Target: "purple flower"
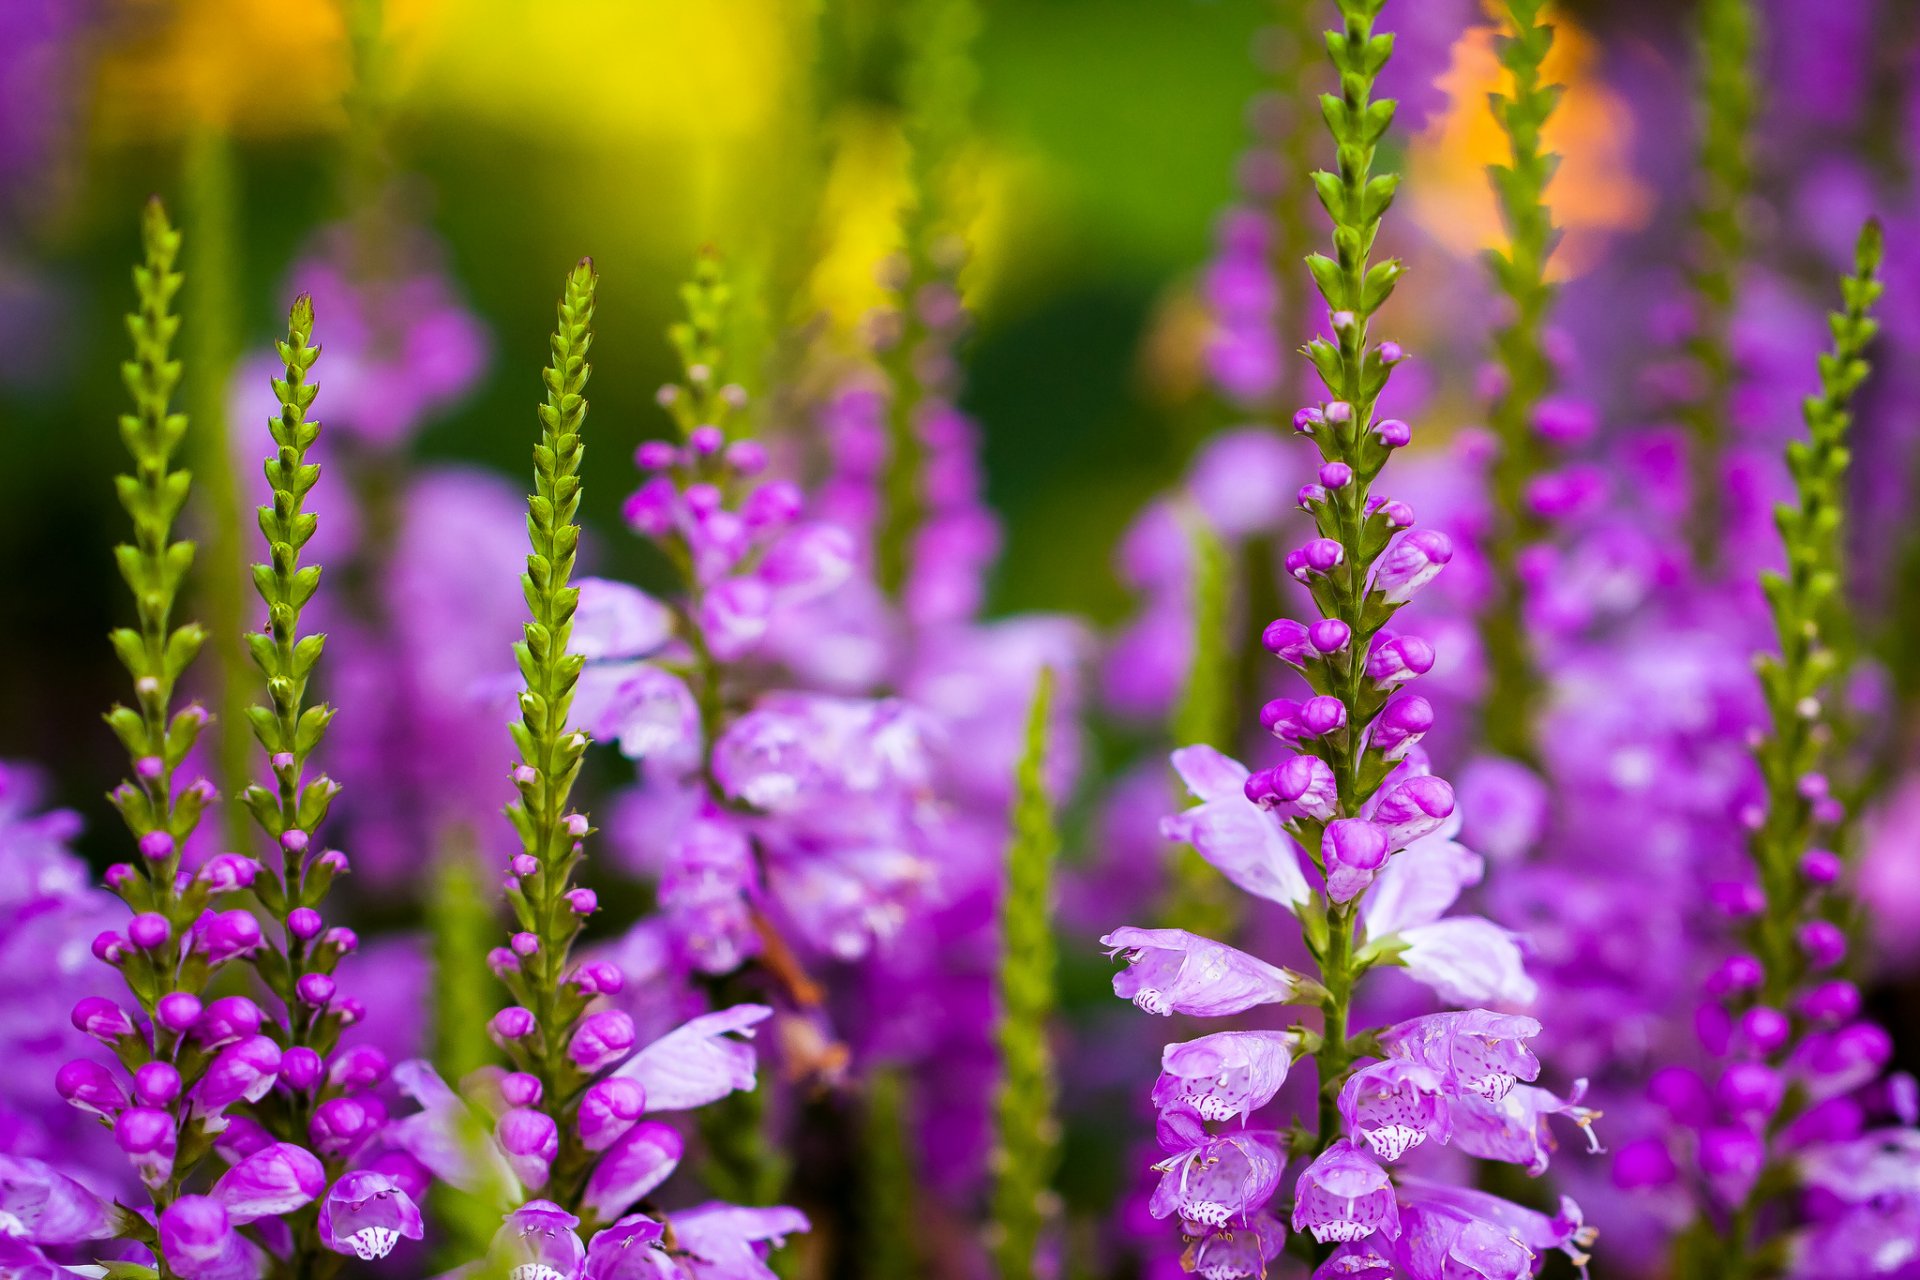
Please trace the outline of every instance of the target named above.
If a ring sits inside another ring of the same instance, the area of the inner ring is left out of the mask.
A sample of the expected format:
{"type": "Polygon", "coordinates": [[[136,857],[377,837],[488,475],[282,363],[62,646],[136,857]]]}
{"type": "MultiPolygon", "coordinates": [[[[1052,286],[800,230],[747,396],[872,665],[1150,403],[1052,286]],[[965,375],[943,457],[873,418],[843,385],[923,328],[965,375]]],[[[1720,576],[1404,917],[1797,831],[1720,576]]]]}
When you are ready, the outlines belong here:
{"type": "Polygon", "coordinates": [[[755,1080],[755,1053],[751,1043],[752,1029],[771,1015],[772,1009],[759,1005],[742,1005],[697,1017],[642,1049],[619,1068],[616,1075],[634,1080],[644,1088],[648,1109],[655,1112],[679,1111],[706,1105],[736,1090],[751,1090],[755,1080]]]}
{"type": "Polygon", "coordinates": [[[667,1124],[643,1120],[629,1128],[608,1148],[590,1175],[581,1203],[601,1221],[618,1217],[665,1180],[677,1166],[684,1149],[682,1136],[667,1124]]]}
{"type": "Polygon", "coordinates": [[[1300,1176],[1296,1186],[1292,1226],[1294,1230],[1309,1230],[1319,1242],[1358,1240],[1378,1232],[1389,1239],[1400,1235],[1400,1222],[1392,1183],[1384,1169],[1351,1143],[1341,1138],[1332,1143],[1300,1176]]]}
{"type": "Polygon", "coordinates": [[[1600,1113],[1581,1105],[1588,1082],[1579,1079],[1566,1098],[1530,1085],[1516,1085],[1497,1100],[1474,1094],[1464,1096],[1454,1108],[1454,1145],[1476,1157],[1523,1165],[1532,1175],[1545,1172],[1554,1143],[1547,1126],[1549,1116],[1565,1115],[1581,1128],[1593,1153],[1602,1151],[1593,1125],[1600,1113]]]}
{"type": "Polygon", "coordinates": [[[1444,1096],[1440,1074],[1421,1064],[1399,1059],[1390,1059],[1365,1065],[1349,1076],[1339,1095],[1339,1110],[1354,1138],[1363,1139],[1381,1161],[1392,1162],[1430,1138],[1444,1144],[1452,1134],[1453,1108],[1444,1096]]]}
{"type": "Polygon", "coordinates": [[[255,1280],[263,1261],[258,1249],[234,1229],[237,1223],[227,1209],[215,1199],[195,1194],[179,1197],[160,1214],[158,1222],[159,1248],[171,1271],[186,1280],[255,1280]]]}
{"type": "Polygon", "coordinates": [[[588,1247],[586,1274],[593,1280],[674,1280],[677,1267],[661,1245],[665,1230],[663,1224],[643,1215],[635,1214],[621,1218],[595,1235],[588,1247]]]}
{"type": "Polygon", "coordinates": [[[569,650],[591,662],[596,660],[637,658],[649,655],[664,646],[673,634],[673,617],[669,608],[639,589],[613,580],[585,577],[575,583],[579,593],[569,650]]]}
{"type": "Polygon", "coordinates": [[[235,1222],[246,1222],[265,1217],[280,1217],[313,1201],[326,1186],[325,1172],[319,1160],[302,1148],[288,1143],[274,1143],[250,1154],[223,1174],[212,1189],[211,1197],[225,1207],[235,1222]]]}
{"type": "Polygon", "coordinates": [[[1280,1222],[1264,1211],[1249,1215],[1244,1222],[1211,1231],[1193,1245],[1191,1252],[1192,1272],[1206,1280],[1255,1280],[1268,1274],[1268,1263],[1280,1255],[1285,1246],[1286,1232],[1280,1222]]]}
{"type": "Polygon", "coordinates": [[[1298,1041],[1292,1033],[1273,1031],[1228,1031],[1164,1047],[1161,1073],[1152,1090],[1152,1103],[1160,1110],[1186,1108],[1208,1121],[1225,1121],[1249,1114],[1270,1102],[1285,1081],[1298,1041]]]}
{"type": "Polygon", "coordinates": [[[620,1010],[601,1010],[586,1016],[576,1027],[568,1046],[568,1055],[581,1071],[591,1075],[621,1060],[632,1050],[636,1040],[636,1032],[632,1018],[620,1010]]]}
{"type": "Polygon", "coordinates": [[[489,1264],[520,1280],[584,1280],[587,1250],[576,1230],[580,1220],[548,1200],[531,1200],[506,1215],[489,1248],[489,1264]]]}
{"type": "Polygon", "coordinates": [[[39,1245],[66,1245],[107,1238],[117,1232],[119,1211],[99,1196],[46,1162],[25,1157],[0,1154],[0,1212],[7,1226],[0,1238],[12,1235],[39,1245]]]}
{"type": "Polygon", "coordinates": [[[1530,1017],[1476,1009],[1427,1015],[1401,1022],[1381,1033],[1380,1042],[1389,1054],[1427,1067],[1439,1073],[1447,1091],[1473,1093],[1497,1102],[1519,1082],[1537,1079],[1540,1064],[1525,1042],[1541,1034],[1541,1023],[1530,1017]]]}
{"type": "Polygon", "coordinates": [[[1206,746],[1192,746],[1173,752],[1173,765],[1200,804],[1162,820],[1161,832],[1166,838],[1186,842],[1233,883],[1250,894],[1293,908],[1312,899],[1312,892],[1299,861],[1296,844],[1273,815],[1248,800],[1243,792],[1249,776],[1245,767],[1206,746]]]}
{"type": "Polygon", "coordinates": [[[1371,589],[1382,593],[1388,604],[1405,604],[1439,573],[1453,557],[1453,543],[1446,534],[1436,529],[1415,529],[1402,534],[1375,564],[1371,589]]]}
{"type": "Polygon", "coordinates": [[[1162,1112],[1157,1132],[1162,1149],[1172,1153],[1153,1167],[1162,1176],[1149,1204],[1154,1218],[1177,1216],[1184,1222],[1220,1228],[1267,1203],[1278,1188],[1286,1160],[1281,1138],[1276,1132],[1238,1131],[1224,1135],[1209,1135],[1199,1118],[1191,1113],[1175,1110],[1162,1112]]]}
{"type": "Polygon", "coordinates": [[[692,1280],[776,1280],[764,1260],[771,1248],[783,1243],[786,1236],[810,1229],[807,1218],[797,1210],[786,1207],[750,1208],[710,1202],[669,1216],[678,1249],[686,1253],[692,1280]]]}
{"type": "Polygon", "coordinates": [[[1223,1016],[1268,1003],[1288,1003],[1296,997],[1297,986],[1293,975],[1235,949],[1178,929],[1151,929],[1125,927],[1103,937],[1100,942],[1112,954],[1127,951],[1127,967],[1113,978],[1114,993],[1133,1002],[1140,1009],[1163,1016],[1176,1012],[1197,1016],[1223,1016]]]}
{"type": "Polygon", "coordinates": [[[392,1178],[367,1169],[346,1173],[329,1190],[319,1209],[318,1229],[321,1240],[331,1251],[350,1253],[364,1261],[385,1257],[402,1237],[413,1240],[423,1239],[423,1224],[420,1210],[407,1192],[392,1178]]]}
{"type": "Polygon", "coordinates": [[[1388,835],[1382,827],[1364,819],[1337,819],[1326,826],[1321,843],[1321,858],[1326,874],[1326,892],[1333,902],[1348,902],[1369,885],[1378,871],[1386,865],[1390,852],[1388,835]]]}

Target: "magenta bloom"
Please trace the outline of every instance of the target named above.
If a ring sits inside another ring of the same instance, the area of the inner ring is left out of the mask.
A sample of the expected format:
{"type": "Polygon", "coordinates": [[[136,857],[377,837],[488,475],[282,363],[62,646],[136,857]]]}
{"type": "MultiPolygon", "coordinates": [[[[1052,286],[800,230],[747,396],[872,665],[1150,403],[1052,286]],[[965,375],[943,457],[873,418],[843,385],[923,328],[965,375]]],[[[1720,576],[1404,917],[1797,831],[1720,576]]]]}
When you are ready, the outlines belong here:
{"type": "Polygon", "coordinates": [[[1416,1062],[1391,1059],[1364,1066],[1350,1075],[1339,1096],[1339,1109],[1352,1134],[1365,1141],[1381,1161],[1394,1162],[1409,1150],[1430,1139],[1444,1144],[1452,1134],[1452,1109],[1444,1094],[1440,1074],[1416,1062]]]}
{"type": "Polygon", "coordinates": [[[331,1251],[352,1254],[364,1261],[385,1257],[402,1237],[419,1241],[423,1235],[422,1215],[414,1201],[396,1181],[380,1173],[362,1169],[342,1176],[328,1192],[319,1210],[318,1228],[321,1239],[331,1251]]]}
{"type": "Polygon", "coordinates": [[[580,1220],[550,1201],[532,1200],[506,1215],[492,1242],[488,1261],[504,1274],[536,1280],[583,1280],[587,1250],[576,1230],[580,1220]]]}
{"type": "Polygon", "coordinates": [[[1277,1190],[1287,1160],[1280,1134],[1262,1131],[1238,1131],[1223,1135],[1209,1134],[1197,1116],[1176,1110],[1162,1113],[1158,1127],[1159,1144],[1171,1154],[1153,1167],[1163,1175],[1149,1202],[1154,1218],[1178,1217],[1184,1222],[1220,1228],[1267,1204],[1277,1190]]]}
{"type": "Polygon", "coordinates": [[[1111,954],[1126,951],[1128,968],[1114,975],[1113,991],[1145,1011],[1163,1016],[1178,1012],[1196,1016],[1220,1016],[1238,1013],[1261,1004],[1290,1002],[1298,994],[1294,976],[1236,949],[1178,929],[1150,929],[1126,926],[1100,939],[1111,954]]]}
{"type": "Polygon", "coordinates": [[[1541,1034],[1541,1024],[1533,1018],[1477,1009],[1428,1015],[1401,1022],[1381,1034],[1381,1042],[1391,1055],[1421,1064],[1439,1073],[1449,1092],[1471,1092],[1496,1101],[1507,1094],[1517,1082],[1537,1079],[1540,1064],[1525,1042],[1541,1034]]]}
{"type": "Polygon", "coordinates": [[[1294,1230],[1309,1230],[1317,1241],[1354,1241],[1379,1233],[1390,1239],[1400,1234],[1400,1222],[1392,1183],[1384,1169],[1353,1144],[1341,1138],[1330,1145],[1298,1178],[1292,1224],[1294,1230]]]}
{"type": "Polygon", "coordinates": [[[1251,894],[1292,908],[1311,899],[1313,893],[1301,868],[1296,845],[1275,816],[1248,799],[1244,791],[1250,775],[1245,767],[1207,746],[1189,746],[1173,752],[1172,763],[1200,804],[1161,820],[1161,832],[1166,838],[1186,842],[1238,887],[1251,894]]]}
{"type": "Polygon", "coordinates": [[[1249,1114],[1270,1102],[1285,1081],[1298,1042],[1290,1033],[1275,1031],[1228,1031],[1164,1047],[1161,1072],[1150,1098],[1158,1110],[1185,1108],[1207,1121],[1225,1121],[1249,1114]]]}

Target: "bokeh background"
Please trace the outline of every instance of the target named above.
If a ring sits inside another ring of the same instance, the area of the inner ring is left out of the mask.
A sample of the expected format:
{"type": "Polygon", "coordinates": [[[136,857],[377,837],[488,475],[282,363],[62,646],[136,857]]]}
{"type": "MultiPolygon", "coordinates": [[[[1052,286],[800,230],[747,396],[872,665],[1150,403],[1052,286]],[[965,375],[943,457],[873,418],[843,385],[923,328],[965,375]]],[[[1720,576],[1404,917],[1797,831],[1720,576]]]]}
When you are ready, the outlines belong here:
{"type": "MultiPolygon", "coordinates": [[[[424,459],[467,459],[516,477],[525,463],[552,299],[565,266],[592,254],[604,278],[595,392],[599,484],[589,484],[588,521],[610,532],[631,443],[666,428],[650,398],[670,366],[662,334],[695,251],[710,244],[751,265],[764,287],[754,303],[780,323],[822,313],[849,327],[878,299],[875,266],[890,247],[905,165],[897,128],[899,36],[885,0],[708,0],[391,0],[385,34],[386,156],[410,222],[431,231],[431,244],[486,330],[491,358],[473,391],[435,416],[413,446],[424,459]]],[[[293,263],[355,198],[350,49],[336,5],[245,0],[9,0],[4,113],[11,117],[0,280],[0,407],[9,464],[0,469],[1,656],[0,755],[35,757],[53,771],[59,799],[93,811],[114,747],[92,718],[117,686],[103,636],[119,606],[108,551],[120,528],[109,479],[119,465],[117,377],[140,201],[157,191],[189,228],[188,273],[213,249],[194,226],[190,174],[197,138],[216,130],[231,139],[233,228],[217,251],[233,304],[235,353],[263,348],[283,320],[293,263]]],[[[1269,8],[1251,0],[1050,0],[989,4],[978,43],[978,250],[967,284],[979,317],[965,400],[984,426],[989,496],[1008,526],[992,594],[996,610],[1047,606],[1114,620],[1128,602],[1108,567],[1117,535],[1223,412],[1204,398],[1193,280],[1231,193],[1250,100],[1271,83],[1253,54],[1269,8]]],[[[1492,69],[1485,31],[1459,51],[1455,119],[1445,89],[1427,87],[1411,190],[1420,223],[1463,260],[1493,231],[1481,170],[1498,141],[1478,102],[1492,69]]],[[[1597,82],[1562,117],[1589,142],[1558,193],[1582,222],[1634,228],[1650,220],[1654,195],[1630,173],[1636,124],[1597,82]]],[[[1600,32],[1621,23],[1657,67],[1680,38],[1680,14],[1578,5],[1567,16],[1600,32]]],[[[601,537],[602,568],[634,570],[635,539],[601,537]]],[[[1471,393],[1471,369],[1426,371],[1461,397],[1471,393]]],[[[1591,45],[1573,32],[1569,64],[1591,63],[1591,45]]]]}

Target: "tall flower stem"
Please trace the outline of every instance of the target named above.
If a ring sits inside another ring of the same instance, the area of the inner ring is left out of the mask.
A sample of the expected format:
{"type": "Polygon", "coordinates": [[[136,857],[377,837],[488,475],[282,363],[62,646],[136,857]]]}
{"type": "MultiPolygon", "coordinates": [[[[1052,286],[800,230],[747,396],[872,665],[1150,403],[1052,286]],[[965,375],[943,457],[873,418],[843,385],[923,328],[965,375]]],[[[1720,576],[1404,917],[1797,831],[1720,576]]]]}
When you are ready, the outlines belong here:
{"type": "Polygon", "coordinates": [[[920,418],[929,398],[950,395],[937,328],[927,322],[924,292],[930,284],[954,285],[964,258],[963,219],[954,208],[954,166],[966,134],[978,80],[970,49],[982,22],[976,0],[918,0],[902,7],[901,33],[907,49],[901,89],[912,186],[902,218],[901,258],[894,268],[898,332],[889,335],[884,362],[889,379],[888,456],[882,486],[884,512],[877,549],[879,584],[892,595],[900,594],[912,566],[914,543],[925,514],[924,476],[926,449],[920,435],[920,418]]]}
{"type": "MultiPolygon", "coordinates": [[[[253,566],[253,582],[267,613],[266,630],[245,636],[248,650],[265,681],[267,700],[247,708],[253,734],[268,756],[271,784],[249,784],[239,798],[279,851],[278,867],[267,861],[254,884],[255,893],[280,927],[280,941],[264,936],[252,959],[255,969],[284,1008],[285,1048],[308,1047],[324,1057],[337,1044],[343,1014],[334,1004],[333,968],[345,952],[346,935],[325,932],[317,909],[344,863],[338,854],[323,854],[316,846],[315,835],[339,789],[325,774],[307,781],[306,768],[334,713],[328,705],[307,705],[307,686],[324,648],[324,634],[300,634],[301,611],[318,589],[321,568],[300,561],[318,522],[303,506],[321,471],[307,457],[322,428],[306,417],[319,388],[307,380],[320,352],[311,342],[315,315],[310,298],[302,294],[290,311],[287,340],[276,344],[285,373],[272,384],[281,409],[269,425],[275,449],[264,466],[272,497],[258,512],[258,525],[267,543],[268,561],[253,566]]],[[[306,1142],[316,1095],[308,1089],[286,1089],[263,1099],[258,1109],[267,1128],[283,1141],[306,1142]]],[[[312,1207],[288,1216],[294,1237],[296,1275],[307,1276],[336,1259],[320,1247],[312,1207]]]]}
{"type": "Polygon", "coordinates": [[[1483,736],[1492,750],[1533,764],[1536,756],[1535,729],[1544,690],[1537,662],[1527,638],[1519,563],[1522,551],[1545,535],[1545,524],[1527,503],[1527,485],[1548,465],[1547,448],[1535,428],[1534,415],[1555,377],[1543,345],[1546,317],[1557,290],[1547,279],[1547,264],[1558,237],[1544,196],[1559,159],[1544,149],[1541,136],[1559,98],[1559,87],[1544,84],[1540,70],[1552,46],[1553,28],[1542,19],[1546,0],[1507,0],[1509,31],[1498,38],[1500,61],[1512,80],[1510,93],[1493,95],[1493,109],[1510,146],[1510,162],[1488,168],[1507,231],[1507,247],[1488,252],[1489,269],[1509,308],[1507,320],[1493,335],[1494,354],[1502,374],[1501,391],[1490,408],[1489,421],[1499,445],[1491,468],[1492,528],[1488,539],[1496,594],[1479,619],[1490,683],[1483,705],[1483,736]]]}
{"type": "MultiPolygon", "coordinates": [[[[1400,352],[1390,345],[1368,350],[1370,319],[1390,295],[1402,269],[1397,261],[1369,261],[1379,224],[1397,189],[1397,175],[1373,173],[1376,146],[1394,120],[1395,102],[1371,99],[1377,76],[1392,52],[1392,36],[1374,34],[1373,23],[1385,0],[1337,0],[1343,27],[1327,34],[1327,47],[1340,79],[1339,93],[1322,95],[1322,109],[1337,147],[1337,171],[1314,174],[1316,191],[1332,222],[1334,255],[1309,258],[1311,273],[1332,314],[1333,340],[1316,339],[1305,349],[1334,401],[1306,425],[1321,447],[1324,477],[1341,479],[1314,508],[1321,533],[1340,547],[1338,564],[1312,580],[1313,594],[1325,617],[1345,624],[1351,634],[1342,659],[1329,664],[1329,689],[1345,708],[1345,730],[1325,737],[1321,749],[1337,784],[1337,818],[1356,819],[1391,767],[1368,751],[1365,729],[1385,701],[1366,677],[1370,642],[1391,612],[1369,590],[1367,570],[1384,549],[1393,530],[1369,500],[1369,489],[1390,451],[1373,422],[1375,407],[1400,352]]],[[[1339,1135],[1334,1104],[1354,1056],[1349,1037],[1351,991],[1358,969],[1355,948],[1356,912],[1350,902],[1332,903],[1304,920],[1325,990],[1324,1031],[1314,1052],[1321,1088],[1320,1124],[1315,1149],[1323,1152],[1339,1135]]]]}
{"type": "MultiPolygon", "coordinates": [[[[1808,439],[1791,443],[1786,454],[1796,496],[1776,511],[1787,567],[1762,577],[1780,651],[1756,660],[1770,723],[1753,748],[1766,791],[1766,813],[1748,843],[1765,901],[1745,940],[1763,970],[1757,1004],[1775,1010],[1790,1008],[1813,973],[1803,930],[1824,927],[1843,903],[1810,889],[1832,878],[1808,859],[1832,860],[1814,849],[1815,840],[1836,817],[1827,803],[1826,770],[1832,754],[1834,716],[1825,705],[1843,680],[1842,651],[1832,646],[1825,624],[1844,585],[1841,570],[1840,522],[1849,452],[1847,445],[1852,397],[1870,372],[1865,353],[1879,327],[1870,314],[1883,289],[1878,277],[1883,250],[1880,226],[1870,221],[1859,236],[1853,273],[1841,280],[1842,309],[1829,316],[1834,348],[1819,358],[1820,392],[1803,404],[1808,439]]],[[[1677,1243],[1676,1261],[1685,1269],[1712,1257],[1718,1275],[1744,1277],[1770,1273],[1763,1264],[1770,1244],[1758,1235],[1766,1200],[1792,1182],[1770,1167],[1733,1212],[1731,1230],[1721,1234],[1704,1216],[1677,1243]]],[[[1791,1094],[1772,1118],[1769,1136],[1796,1117],[1807,1103],[1791,1094]]],[[[1781,1066],[1795,1045],[1790,1037],[1771,1056],[1781,1066]]]]}
{"type": "Polygon", "coordinates": [[[1689,353],[1696,362],[1699,386],[1684,411],[1689,430],[1692,497],[1689,532],[1696,566],[1709,572],[1717,566],[1723,514],[1724,456],[1729,434],[1732,391],[1735,375],[1730,336],[1740,269],[1748,247],[1742,207],[1754,186],[1751,135],[1758,108],[1759,87],[1754,67],[1757,19],[1751,0],[1702,0],[1697,16],[1696,65],[1699,123],[1696,171],[1699,183],[1692,212],[1694,256],[1689,277],[1695,308],[1689,353]]]}
{"type": "Polygon", "coordinates": [[[1786,570],[1762,578],[1781,651],[1757,660],[1771,726],[1753,752],[1767,787],[1767,813],[1749,845],[1768,902],[1753,939],[1768,976],[1763,998],[1777,1006],[1805,970],[1793,931],[1806,906],[1800,865],[1817,828],[1816,800],[1805,780],[1820,769],[1830,716],[1824,705],[1844,675],[1827,626],[1837,595],[1844,589],[1840,531],[1853,395],[1870,370],[1864,354],[1878,327],[1870,312],[1884,288],[1877,277],[1884,248],[1879,224],[1869,222],[1858,240],[1854,273],[1842,280],[1843,308],[1829,317],[1834,349],[1819,360],[1820,392],[1803,406],[1809,438],[1788,448],[1788,464],[1794,480],[1796,503],[1782,505],[1775,515],[1786,554],[1786,570]]]}
{"type": "Polygon", "coordinates": [[[1059,846],[1044,778],[1053,672],[1042,668],[1029,711],[1024,752],[1018,766],[1006,885],[1000,913],[1001,957],[998,1036],[1002,1075],[997,1101],[991,1247],[999,1280],[1033,1280],[1044,1229],[1055,1212],[1051,1182],[1058,1156],[1058,1128],[1048,1023],[1055,1003],[1056,957],[1050,922],[1053,869],[1059,846]]]}
{"type": "Polygon", "coordinates": [[[584,660],[567,649],[579,590],[570,585],[580,536],[577,520],[591,332],[597,279],[590,260],[582,260],[567,277],[544,379],[548,395],[538,411],[542,437],[535,449],[535,484],[526,521],[532,546],[522,584],[531,615],[514,652],[524,685],[512,734],[522,761],[513,771],[519,798],[507,809],[530,863],[507,893],[520,928],[534,943],[511,987],[533,1016],[533,1035],[524,1043],[526,1064],[542,1085],[541,1106],[559,1127],[560,1152],[554,1163],[555,1180],[585,1164],[568,1108],[578,1079],[566,1050],[586,999],[566,985],[566,969],[582,920],[568,896],[589,830],[585,817],[567,807],[587,745],[586,734],[568,729],[568,714],[584,660]]]}
{"type": "MultiPolygon", "coordinates": [[[[133,523],[133,541],[115,548],[119,572],[135,599],[136,625],[115,629],[110,640],[134,682],[135,705],[116,704],[105,718],[130,755],[133,775],[110,796],[134,839],[139,857],[109,870],[108,883],[143,920],[163,923],[158,946],[112,947],[105,959],[118,965],[156,1035],[151,1045],[109,1001],[95,1012],[120,1024],[89,1032],[114,1045],[129,1069],[147,1060],[171,1061],[185,1046],[179,1018],[155,1016],[166,997],[182,993],[195,998],[207,985],[212,966],[198,949],[171,963],[167,958],[205,911],[210,891],[201,879],[180,883],[181,850],[215,793],[204,780],[176,790],[176,774],[208,718],[196,703],[174,712],[171,701],[179,680],[205,641],[205,632],[195,621],[174,625],[173,615],[196,548],[173,538],[173,526],[188,496],[190,477],[171,465],[187,431],[187,418],[170,407],[183,368],[171,355],[180,324],[171,307],[184,278],[174,269],[182,241],[157,198],[148,203],[141,221],[145,263],[133,271],[139,306],[127,319],[135,355],[121,367],[135,410],[119,418],[120,435],[134,462],[133,474],[116,477],[119,500],[133,523]]],[[[179,1196],[185,1178],[211,1144],[200,1132],[182,1133],[188,1102],[179,1096],[153,1129],[179,1148],[143,1174],[156,1210],[163,1210],[179,1196]]],[[[156,1245],[150,1226],[131,1218],[122,1225],[133,1237],[156,1245]]],[[[176,1273],[158,1256],[159,1277],[172,1280],[176,1273]]]]}

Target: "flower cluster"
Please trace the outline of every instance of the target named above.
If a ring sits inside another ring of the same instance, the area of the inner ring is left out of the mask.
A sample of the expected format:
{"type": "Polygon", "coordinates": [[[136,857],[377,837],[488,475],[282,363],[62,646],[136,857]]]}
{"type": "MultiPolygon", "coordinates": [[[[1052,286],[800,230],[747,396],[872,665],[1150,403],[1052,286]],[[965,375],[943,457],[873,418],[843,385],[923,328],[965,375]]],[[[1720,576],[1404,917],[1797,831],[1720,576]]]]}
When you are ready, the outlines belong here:
{"type": "Polygon", "coordinates": [[[1119,929],[1102,940],[1128,960],[1113,989],[1151,1014],[1222,1017],[1267,1004],[1318,1006],[1321,1031],[1227,1032],[1168,1047],[1155,1091],[1163,1179],[1149,1206],[1156,1217],[1178,1217],[1189,1239],[1188,1266],[1208,1278],[1260,1274],[1285,1245],[1285,1230],[1267,1209],[1294,1157],[1308,1160],[1293,1184],[1291,1227],[1337,1249],[1320,1274],[1425,1274],[1432,1264],[1500,1276],[1532,1275],[1542,1249],[1561,1246],[1578,1258],[1589,1235],[1571,1204],[1553,1219],[1476,1191],[1395,1178],[1387,1168],[1429,1142],[1540,1172],[1546,1165],[1548,1115],[1569,1114],[1585,1128],[1593,1118],[1578,1102],[1529,1085],[1540,1069],[1526,1043],[1541,1029],[1533,1018],[1478,1008],[1358,1031],[1351,1024],[1356,980],[1376,966],[1401,965],[1450,1003],[1524,1005],[1535,995],[1512,937],[1486,919],[1445,915],[1462,889],[1480,878],[1481,860],[1451,839],[1458,828],[1453,789],[1431,771],[1419,742],[1434,722],[1431,705],[1402,688],[1434,665],[1431,645],[1385,625],[1452,557],[1446,535],[1414,528],[1410,506],[1369,491],[1391,453],[1411,439],[1406,423],[1374,416],[1380,392],[1405,353],[1394,343],[1369,344],[1368,320],[1393,290],[1398,263],[1369,264],[1368,252],[1395,182],[1370,173],[1374,149],[1393,118],[1393,102],[1369,99],[1393,41],[1372,28],[1378,4],[1349,0],[1328,43],[1342,88],[1324,101],[1341,168],[1314,179],[1335,226],[1336,257],[1309,260],[1330,309],[1329,332],[1306,349],[1333,398],[1296,414],[1294,428],[1319,446],[1320,470],[1298,497],[1322,535],[1286,555],[1285,572],[1308,588],[1322,617],[1310,624],[1282,618],[1267,627],[1262,643],[1306,679],[1313,697],[1269,701],[1260,722],[1294,754],[1253,773],[1205,747],[1183,748],[1174,762],[1201,803],[1162,824],[1243,890],[1293,912],[1318,973],[1310,977],[1180,929],[1119,929]],[[1282,1133],[1206,1127],[1245,1117],[1274,1099],[1294,1058],[1314,1058],[1320,1102],[1316,1129],[1282,1133]]]}

